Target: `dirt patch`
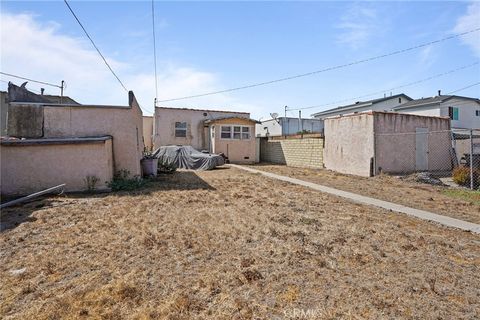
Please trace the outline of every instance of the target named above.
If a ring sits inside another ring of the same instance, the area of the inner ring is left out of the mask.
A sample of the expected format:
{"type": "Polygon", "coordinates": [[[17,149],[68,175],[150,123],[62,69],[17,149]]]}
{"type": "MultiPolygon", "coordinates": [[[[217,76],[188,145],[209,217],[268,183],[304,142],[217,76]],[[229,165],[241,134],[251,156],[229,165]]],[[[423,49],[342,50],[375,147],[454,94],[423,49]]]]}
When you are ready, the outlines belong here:
{"type": "Polygon", "coordinates": [[[438,186],[422,183],[387,175],[381,175],[369,178],[342,174],[328,170],[295,168],[282,165],[261,164],[253,166],[254,168],[319,184],[391,202],[400,204],[414,208],[421,209],[467,221],[476,223],[480,223],[480,204],[477,193],[468,191],[464,193],[471,195],[467,197],[461,197],[451,196],[457,192],[449,192],[452,188],[445,186],[438,186]]]}
{"type": "Polygon", "coordinates": [[[10,208],[2,211],[2,219],[27,214],[33,219],[23,219],[0,234],[0,266],[2,282],[0,290],[0,317],[4,319],[62,319],[66,318],[123,319],[206,319],[295,318],[304,313],[323,319],[353,318],[371,318],[474,319],[480,315],[480,236],[463,232],[387,211],[355,204],[305,188],[232,169],[185,174],[181,172],[162,177],[145,190],[87,198],[71,197],[50,199],[52,205],[10,208]]]}

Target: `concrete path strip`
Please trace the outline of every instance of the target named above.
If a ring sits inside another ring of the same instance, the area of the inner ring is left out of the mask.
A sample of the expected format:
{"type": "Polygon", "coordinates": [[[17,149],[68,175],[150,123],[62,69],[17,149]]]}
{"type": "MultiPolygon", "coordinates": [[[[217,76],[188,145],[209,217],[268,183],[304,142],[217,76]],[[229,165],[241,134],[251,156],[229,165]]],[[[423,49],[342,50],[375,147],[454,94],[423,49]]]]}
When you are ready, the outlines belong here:
{"type": "Polygon", "coordinates": [[[229,166],[253,173],[258,173],[270,178],[276,179],[287,182],[311,188],[312,189],[337,196],[342,197],[354,202],[379,207],[385,209],[410,215],[425,220],[436,222],[446,226],[460,229],[480,234],[480,224],[473,223],[445,216],[422,210],[412,208],[398,204],[393,203],[344,191],[297,179],[247,167],[238,165],[230,164],[229,166]]]}

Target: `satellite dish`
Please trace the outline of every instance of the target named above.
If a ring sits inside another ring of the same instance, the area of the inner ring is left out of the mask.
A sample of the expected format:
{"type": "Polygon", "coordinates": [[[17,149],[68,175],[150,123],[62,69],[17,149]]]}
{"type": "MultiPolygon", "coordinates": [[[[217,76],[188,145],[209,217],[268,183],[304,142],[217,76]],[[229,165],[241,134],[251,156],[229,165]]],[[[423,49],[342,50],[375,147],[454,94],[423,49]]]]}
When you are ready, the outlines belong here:
{"type": "Polygon", "coordinates": [[[278,113],[270,113],[270,115],[273,119],[277,119],[278,117],[278,113]]]}

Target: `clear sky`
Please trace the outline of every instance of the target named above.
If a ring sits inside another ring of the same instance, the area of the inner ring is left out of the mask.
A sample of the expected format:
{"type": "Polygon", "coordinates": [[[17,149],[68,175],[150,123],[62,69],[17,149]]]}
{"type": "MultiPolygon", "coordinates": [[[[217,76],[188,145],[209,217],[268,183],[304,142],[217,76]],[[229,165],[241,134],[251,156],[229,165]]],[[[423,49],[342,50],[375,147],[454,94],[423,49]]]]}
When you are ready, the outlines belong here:
{"type": "MultiPolygon", "coordinates": [[[[409,47],[480,27],[480,2],[223,2],[155,2],[159,100],[231,88],[321,69],[409,47]]],[[[67,82],[66,94],[82,103],[107,104],[127,104],[127,94],[106,67],[62,1],[1,1],[1,71],[58,84],[63,79],[67,82]]],[[[251,112],[252,117],[266,119],[272,111],[283,115],[284,105],[292,109],[324,104],[383,90],[389,95],[391,88],[422,79],[479,61],[480,55],[480,31],[470,35],[387,58],[276,84],[206,97],[159,104],[165,106],[219,109],[251,112]]],[[[128,89],[133,90],[144,109],[153,110],[154,89],[151,3],[143,1],[70,1],[72,7],[100,49],[128,89]]],[[[393,94],[403,92],[414,98],[434,96],[439,88],[446,93],[480,81],[480,69],[477,65],[454,73],[399,90],[393,90],[393,94]]],[[[480,86],[475,86],[456,94],[480,97],[480,86]]],[[[4,81],[13,80],[18,84],[23,81],[1,76],[1,89],[7,88],[4,81]]],[[[329,108],[325,106],[303,111],[303,116],[329,108]]],[[[58,88],[45,87],[47,93],[59,94],[58,88]]],[[[42,85],[28,83],[27,87],[38,91],[42,85]]],[[[297,111],[290,111],[288,116],[298,116],[297,111]]],[[[382,97],[383,93],[371,97],[382,97]]]]}

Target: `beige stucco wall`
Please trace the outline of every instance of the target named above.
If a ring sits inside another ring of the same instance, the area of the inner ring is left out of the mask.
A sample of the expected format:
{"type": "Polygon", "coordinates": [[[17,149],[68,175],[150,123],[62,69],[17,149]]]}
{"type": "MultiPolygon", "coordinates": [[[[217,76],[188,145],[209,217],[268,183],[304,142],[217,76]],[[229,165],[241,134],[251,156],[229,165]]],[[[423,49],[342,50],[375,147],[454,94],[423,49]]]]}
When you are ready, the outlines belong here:
{"type": "Polygon", "coordinates": [[[105,181],[111,181],[113,174],[112,141],[107,140],[93,143],[83,144],[43,145],[13,146],[0,145],[0,152],[1,182],[0,187],[2,195],[25,195],[64,183],[66,184],[66,191],[79,191],[86,190],[85,177],[90,176],[95,176],[100,179],[97,184],[97,189],[106,189],[105,181]]]}
{"type": "Polygon", "coordinates": [[[224,111],[202,110],[157,107],[155,108],[154,139],[153,138],[154,149],[168,145],[190,145],[196,149],[201,150],[210,150],[208,129],[204,125],[204,121],[222,117],[236,117],[249,118],[251,114],[245,113],[224,111]],[[187,133],[186,137],[175,137],[175,122],[187,122],[187,133]]]}
{"type": "Polygon", "coordinates": [[[214,132],[212,148],[212,152],[218,154],[223,153],[227,156],[231,163],[255,163],[256,157],[255,123],[249,120],[235,119],[224,119],[226,120],[216,121],[213,125],[213,129],[209,129],[214,132]],[[250,127],[250,139],[243,139],[239,140],[235,139],[225,139],[221,138],[221,125],[250,127]]]}
{"type": "Polygon", "coordinates": [[[140,161],[142,157],[143,147],[143,119],[141,110],[133,94],[130,94],[130,107],[93,106],[95,107],[84,106],[73,106],[69,107],[61,106],[44,106],[44,138],[59,137],[88,137],[93,136],[112,135],[113,141],[114,167],[116,171],[123,169],[129,170],[132,175],[141,175],[140,161]]]}
{"type": "Polygon", "coordinates": [[[153,146],[153,124],[154,120],[153,116],[143,116],[143,135],[144,145],[147,150],[152,150],[153,146]]]}
{"type": "Polygon", "coordinates": [[[427,154],[428,167],[427,171],[443,171],[452,169],[452,153],[451,144],[450,122],[448,118],[422,116],[407,114],[385,113],[374,113],[375,121],[375,136],[376,154],[375,161],[377,173],[381,170],[388,173],[407,173],[416,171],[416,128],[427,128],[428,132],[426,136],[428,143],[428,156],[427,154]]]}
{"type": "Polygon", "coordinates": [[[325,136],[324,155],[323,159],[325,168],[343,173],[352,174],[363,176],[370,176],[370,166],[371,160],[374,156],[374,137],[373,133],[374,125],[374,118],[371,112],[357,115],[329,118],[325,119],[325,136]]]}
{"type": "Polygon", "coordinates": [[[298,139],[276,140],[261,138],[261,143],[260,147],[261,151],[261,161],[283,164],[290,166],[305,168],[314,168],[319,169],[323,168],[323,150],[324,142],[323,138],[310,138],[298,139]]]}

